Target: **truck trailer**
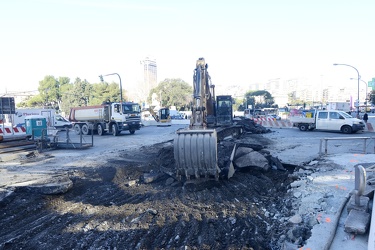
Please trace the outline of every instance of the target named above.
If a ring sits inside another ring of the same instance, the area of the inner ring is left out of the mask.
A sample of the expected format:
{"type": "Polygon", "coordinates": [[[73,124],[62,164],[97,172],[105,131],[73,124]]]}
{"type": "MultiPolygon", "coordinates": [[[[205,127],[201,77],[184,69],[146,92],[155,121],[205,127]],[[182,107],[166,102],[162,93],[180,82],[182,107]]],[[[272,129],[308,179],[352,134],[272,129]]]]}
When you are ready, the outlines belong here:
{"type": "Polygon", "coordinates": [[[141,109],[139,103],[127,102],[123,102],[117,103],[107,102],[100,105],[77,107],[71,108],[69,119],[72,123],[74,129],[77,134],[89,135],[91,131],[97,132],[101,136],[108,132],[115,136],[119,135],[123,131],[129,131],[131,135],[141,128],[141,109]]]}

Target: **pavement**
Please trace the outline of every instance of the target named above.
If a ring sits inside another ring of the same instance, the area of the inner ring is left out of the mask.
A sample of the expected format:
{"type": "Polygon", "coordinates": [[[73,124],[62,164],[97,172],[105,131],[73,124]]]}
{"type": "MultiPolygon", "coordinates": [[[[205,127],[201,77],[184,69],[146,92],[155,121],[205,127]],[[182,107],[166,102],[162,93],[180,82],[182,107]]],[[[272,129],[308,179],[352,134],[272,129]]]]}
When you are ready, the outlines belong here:
{"type": "MultiPolygon", "coordinates": [[[[347,232],[350,224],[359,232],[363,225],[361,216],[353,216],[348,219],[349,214],[347,210],[351,203],[349,200],[352,196],[351,192],[355,189],[355,165],[362,165],[366,169],[375,164],[375,140],[368,140],[366,154],[363,153],[363,140],[330,141],[328,155],[319,155],[319,142],[322,137],[336,137],[335,133],[315,132],[311,133],[318,133],[318,137],[305,137],[307,132],[301,132],[297,129],[272,129],[273,133],[263,135],[276,142],[274,147],[267,148],[273,156],[278,157],[282,163],[294,165],[300,168],[296,174],[298,178],[291,186],[290,192],[296,199],[295,207],[299,207],[293,213],[303,222],[293,224],[291,228],[301,228],[303,224],[312,227],[311,236],[300,250],[318,250],[322,249],[339,250],[355,250],[375,249],[372,244],[368,249],[369,229],[363,234],[347,232]]],[[[374,137],[375,134],[364,131],[350,137],[374,137]]],[[[367,184],[368,192],[371,198],[369,205],[371,210],[373,201],[371,193],[372,187],[367,184]]],[[[368,177],[373,176],[372,172],[367,172],[368,177]]]]}
{"type": "MultiPolygon", "coordinates": [[[[349,218],[348,206],[352,203],[348,200],[352,196],[351,192],[355,189],[355,172],[354,167],[359,164],[366,168],[375,164],[375,159],[374,154],[339,154],[325,157],[321,163],[319,171],[305,178],[306,183],[293,191],[299,192],[310,191],[302,195],[300,212],[305,215],[314,210],[321,211],[315,214],[318,223],[313,227],[312,234],[302,249],[320,249],[343,250],[355,249],[357,250],[368,249],[368,243],[369,231],[363,234],[359,234],[351,232],[347,232],[350,222],[355,228],[359,228],[363,225],[360,216],[349,218]],[[326,165],[323,170],[322,165],[326,165]]],[[[373,193],[373,187],[367,187],[371,189],[373,193]]],[[[372,200],[369,205],[372,207],[372,200]]]]}

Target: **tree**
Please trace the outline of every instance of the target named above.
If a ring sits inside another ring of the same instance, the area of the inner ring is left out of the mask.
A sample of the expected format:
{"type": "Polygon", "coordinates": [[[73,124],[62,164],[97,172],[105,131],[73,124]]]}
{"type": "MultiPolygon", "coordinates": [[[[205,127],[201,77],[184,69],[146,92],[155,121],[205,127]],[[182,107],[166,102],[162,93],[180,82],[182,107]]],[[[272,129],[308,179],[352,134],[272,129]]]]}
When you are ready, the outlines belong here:
{"type": "Polygon", "coordinates": [[[245,98],[247,105],[253,105],[253,108],[266,108],[273,107],[274,105],[274,99],[270,93],[268,91],[264,90],[258,90],[256,91],[250,91],[246,92],[245,97],[245,98]]]}
{"type": "Polygon", "coordinates": [[[120,90],[119,86],[117,83],[113,82],[109,84],[106,82],[99,82],[101,83],[96,83],[92,85],[92,89],[90,91],[92,92],[90,102],[89,100],[90,105],[95,105],[100,104],[106,101],[117,102],[121,101],[120,100],[120,94],[119,96],[120,90]]]}
{"type": "Polygon", "coordinates": [[[192,96],[193,90],[192,86],[180,79],[166,79],[159,83],[158,86],[150,90],[149,96],[147,102],[151,103],[152,94],[157,94],[161,102],[161,106],[166,107],[175,106],[179,110],[185,110],[189,107],[192,100],[192,96]]]}
{"type": "Polygon", "coordinates": [[[41,96],[39,95],[34,95],[36,96],[28,97],[26,99],[19,103],[17,105],[18,108],[37,107],[43,107],[44,101],[43,101],[41,96]]]}
{"type": "Polygon", "coordinates": [[[297,99],[296,92],[294,91],[288,94],[288,105],[291,106],[299,106],[304,104],[304,101],[298,98],[297,99]]]}
{"type": "Polygon", "coordinates": [[[85,106],[89,105],[90,93],[90,91],[92,87],[92,85],[85,80],[83,82],[78,76],[73,84],[65,84],[61,86],[62,99],[64,100],[61,105],[61,108],[63,112],[67,113],[69,112],[71,107],[81,106],[85,106]]]}
{"type": "Polygon", "coordinates": [[[38,88],[39,94],[42,100],[42,103],[44,107],[55,107],[55,102],[60,98],[59,83],[53,76],[49,75],[39,82],[39,86],[38,88]]]}
{"type": "Polygon", "coordinates": [[[242,98],[233,98],[233,110],[242,111],[246,108],[246,99],[242,98]]]}
{"type": "Polygon", "coordinates": [[[78,76],[73,83],[70,83],[70,78],[66,77],[59,77],[57,80],[54,76],[46,75],[43,80],[39,82],[39,94],[35,96],[27,98],[27,99],[17,105],[17,107],[32,107],[45,108],[43,107],[53,108],[62,112],[69,113],[71,107],[81,106],[96,105],[108,101],[116,102],[120,101],[119,90],[119,85],[113,82],[111,83],[103,82],[92,84],[85,80],[81,80],[78,76]]]}
{"type": "Polygon", "coordinates": [[[42,106],[45,107],[55,108],[56,109],[61,110],[62,96],[62,91],[61,91],[64,87],[62,86],[65,86],[69,84],[70,80],[68,77],[59,77],[59,79],[57,79],[50,75],[47,75],[43,80],[39,82],[39,84],[38,91],[43,103],[42,106]]]}

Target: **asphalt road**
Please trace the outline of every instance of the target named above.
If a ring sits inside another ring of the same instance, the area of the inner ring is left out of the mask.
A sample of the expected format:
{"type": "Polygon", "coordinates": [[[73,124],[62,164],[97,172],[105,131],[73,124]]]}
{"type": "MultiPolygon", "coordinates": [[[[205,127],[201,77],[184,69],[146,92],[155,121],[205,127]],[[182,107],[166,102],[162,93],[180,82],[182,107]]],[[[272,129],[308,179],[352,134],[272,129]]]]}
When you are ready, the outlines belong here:
{"type": "MultiPolygon", "coordinates": [[[[0,163],[1,176],[0,181],[5,188],[7,182],[13,185],[26,185],[31,182],[36,178],[45,179],[45,177],[55,173],[59,173],[67,169],[72,166],[86,168],[84,167],[96,166],[102,162],[107,163],[107,158],[115,158],[120,153],[127,150],[170,140],[174,138],[176,130],[186,127],[186,125],[174,125],[167,127],[155,127],[157,126],[143,127],[132,136],[127,132],[123,132],[118,136],[107,135],[103,136],[94,135],[94,146],[83,150],[59,150],[47,151],[41,155],[46,156],[46,161],[31,161],[27,163],[20,164],[16,162],[0,163]]],[[[333,140],[328,142],[328,155],[343,154],[360,154],[363,150],[364,140],[357,138],[371,137],[375,137],[375,134],[370,132],[359,132],[355,134],[344,134],[337,132],[309,131],[301,131],[296,128],[283,129],[271,129],[271,133],[263,134],[263,136],[273,141],[267,148],[273,156],[277,156],[284,164],[301,165],[313,161],[319,157],[320,140],[324,138],[335,138],[344,140],[333,140]]],[[[365,141],[366,149],[368,153],[374,153],[374,139],[365,141]]],[[[80,137],[71,131],[70,136],[70,140],[76,143],[80,141],[80,137]]],[[[59,140],[66,141],[66,132],[62,131],[59,134],[59,140]]],[[[91,136],[84,136],[81,140],[87,143],[91,141],[91,136]]],[[[350,161],[351,157],[343,155],[341,158],[346,159],[345,164],[350,161]]],[[[342,248],[331,248],[334,249],[344,249],[342,248]]],[[[351,181],[350,186],[353,185],[351,181]]]]}
{"type": "MultiPolygon", "coordinates": [[[[95,151],[101,152],[121,150],[132,148],[136,148],[141,146],[150,145],[164,141],[171,140],[174,138],[174,135],[177,130],[186,127],[186,125],[173,125],[164,127],[153,126],[143,127],[132,135],[127,131],[122,131],[119,136],[114,136],[111,134],[106,134],[102,136],[95,134],[93,136],[89,135],[82,135],[82,142],[90,144],[93,140],[94,147],[86,151],[90,152],[95,151]]],[[[69,132],[69,141],[73,143],[80,143],[81,140],[80,135],[77,135],[72,128],[69,132]]],[[[67,138],[66,131],[60,131],[58,134],[58,139],[61,143],[66,142],[67,138]]]]}
{"type": "MultiPolygon", "coordinates": [[[[363,153],[366,147],[366,153],[374,153],[374,139],[361,139],[375,137],[374,133],[366,131],[360,131],[354,134],[344,134],[340,132],[314,131],[301,131],[297,128],[273,128],[271,133],[263,134],[263,136],[273,141],[275,145],[269,145],[268,149],[284,163],[295,165],[300,165],[318,158],[320,151],[324,152],[324,140],[321,146],[321,140],[324,138],[336,138],[336,140],[329,140],[327,143],[327,150],[328,154],[355,153],[363,153]]],[[[101,136],[96,135],[92,136],[83,136],[81,140],[85,143],[90,143],[93,137],[94,147],[85,150],[85,157],[95,156],[98,154],[105,156],[115,152],[138,147],[146,145],[150,145],[164,141],[173,140],[175,133],[178,129],[185,128],[187,125],[172,125],[165,127],[149,126],[143,127],[132,135],[127,131],[123,131],[119,136],[115,136],[108,134],[101,136]]],[[[73,150],[69,151],[63,150],[53,151],[53,155],[81,155],[81,151],[73,150]]],[[[72,129],[69,134],[71,142],[80,143],[80,136],[75,134],[72,129]]],[[[62,130],[59,134],[59,141],[63,142],[66,141],[66,132],[62,130]]],[[[375,124],[375,116],[370,116],[370,119],[374,119],[375,124]]]]}
{"type": "MultiPolygon", "coordinates": [[[[327,145],[327,151],[329,155],[347,153],[364,153],[364,145],[366,145],[366,153],[374,153],[374,139],[367,139],[366,142],[363,138],[375,138],[375,133],[366,131],[360,131],[354,134],[344,134],[340,132],[318,131],[301,131],[297,128],[274,128],[272,133],[264,134],[264,137],[268,138],[274,141],[275,145],[270,147],[270,151],[284,163],[298,165],[311,161],[319,156],[321,140],[325,138],[334,138],[337,140],[328,140],[327,145]]],[[[324,142],[323,140],[322,149],[322,153],[324,153],[324,142]]]]}

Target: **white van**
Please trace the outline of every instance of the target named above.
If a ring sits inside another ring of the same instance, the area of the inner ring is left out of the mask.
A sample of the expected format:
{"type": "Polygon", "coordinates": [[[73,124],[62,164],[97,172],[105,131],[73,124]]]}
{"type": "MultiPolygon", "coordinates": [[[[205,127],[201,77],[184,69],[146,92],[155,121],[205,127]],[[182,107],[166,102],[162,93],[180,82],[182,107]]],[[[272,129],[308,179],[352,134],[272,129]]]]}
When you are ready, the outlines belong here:
{"type": "Polygon", "coordinates": [[[292,122],[294,127],[298,127],[301,131],[312,130],[316,129],[321,130],[340,131],[347,134],[356,132],[364,129],[365,125],[363,121],[353,117],[345,112],[341,111],[331,110],[320,110],[322,111],[309,112],[309,116],[303,117],[290,117],[290,121],[292,122]]]}

